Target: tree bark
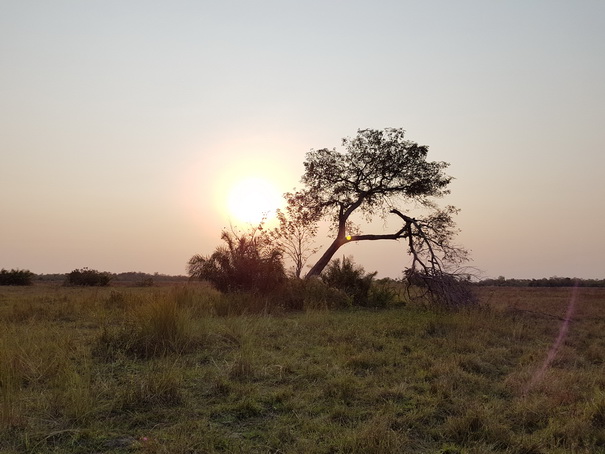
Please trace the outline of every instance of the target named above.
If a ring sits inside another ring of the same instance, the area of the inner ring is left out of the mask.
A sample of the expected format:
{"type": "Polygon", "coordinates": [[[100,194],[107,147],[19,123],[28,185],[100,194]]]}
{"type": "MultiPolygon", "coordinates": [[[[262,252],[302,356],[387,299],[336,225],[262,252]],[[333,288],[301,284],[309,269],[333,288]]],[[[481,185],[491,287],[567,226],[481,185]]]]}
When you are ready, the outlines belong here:
{"type": "Polygon", "coordinates": [[[347,242],[346,238],[341,238],[337,237],[328,248],[307,274],[305,278],[306,279],[319,276],[320,274],[330,261],[335,253],[341,246],[347,242]]]}

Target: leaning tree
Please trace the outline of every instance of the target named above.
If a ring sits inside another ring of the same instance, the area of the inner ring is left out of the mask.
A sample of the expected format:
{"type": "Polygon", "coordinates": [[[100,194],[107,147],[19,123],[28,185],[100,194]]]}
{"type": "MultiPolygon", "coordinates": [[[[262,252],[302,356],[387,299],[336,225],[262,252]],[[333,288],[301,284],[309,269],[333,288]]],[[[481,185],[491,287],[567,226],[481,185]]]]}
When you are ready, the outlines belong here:
{"type": "Polygon", "coordinates": [[[449,163],[427,160],[428,147],[405,139],[403,129],[389,128],[382,130],[367,129],[359,130],[356,137],[343,139],[344,152],[328,149],[312,150],[307,154],[301,181],[305,187],[293,194],[287,194],[288,203],[294,205],[303,204],[311,219],[331,219],[335,238],[308,273],[307,278],[317,276],[321,273],[340,247],[352,241],[405,240],[413,263],[405,270],[409,282],[423,282],[426,289],[441,302],[450,305],[458,305],[471,297],[465,292],[456,297],[458,280],[452,272],[452,266],[457,266],[466,260],[467,252],[451,242],[457,231],[453,219],[458,210],[451,206],[439,208],[433,200],[449,193],[448,186],[452,178],[443,172],[449,163]],[[392,233],[361,233],[351,218],[354,213],[362,214],[369,222],[376,216],[386,217],[391,214],[399,219],[400,227],[392,233]],[[414,216],[400,208],[405,205],[422,208],[423,217],[414,216]]]}

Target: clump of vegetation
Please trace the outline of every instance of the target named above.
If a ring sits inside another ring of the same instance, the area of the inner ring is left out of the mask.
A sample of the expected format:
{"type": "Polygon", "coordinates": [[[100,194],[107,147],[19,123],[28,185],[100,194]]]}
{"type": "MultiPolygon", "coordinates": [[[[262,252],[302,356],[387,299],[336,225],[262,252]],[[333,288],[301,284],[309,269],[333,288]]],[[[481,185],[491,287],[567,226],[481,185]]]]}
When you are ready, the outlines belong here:
{"type": "Polygon", "coordinates": [[[152,277],[146,277],[141,280],[142,281],[137,282],[137,285],[141,287],[150,287],[154,286],[154,281],[152,277]]]}
{"type": "Polygon", "coordinates": [[[340,289],[330,286],[321,280],[317,279],[302,280],[294,278],[287,281],[288,282],[272,295],[277,304],[286,310],[303,310],[326,309],[340,309],[352,306],[352,297],[340,289]]]}
{"type": "Polygon", "coordinates": [[[269,235],[262,230],[262,225],[250,231],[241,233],[226,230],[222,232],[221,238],[226,244],[221,247],[217,247],[214,253],[209,256],[194,255],[188,262],[189,277],[208,281],[219,290],[223,292],[254,292],[266,294],[272,291],[286,280],[286,275],[282,259],[282,252],[272,241],[269,235]]]}
{"type": "Polygon", "coordinates": [[[100,272],[96,270],[86,268],[77,269],[67,274],[65,282],[65,285],[70,286],[108,286],[112,278],[111,274],[107,272],[100,272]]]}
{"type": "Polygon", "coordinates": [[[355,264],[352,258],[343,256],[342,260],[338,259],[332,260],[321,275],[323,282],[330,286],[341,290],[353,298],[353,305],[364,306],[369,305],[369,294],[373,279],[377,272],[366,274],[363,267],[355,264]]]}
{"type": "Polygon", "coordinates": [[[388,278],[373,281],[369,293],[368,298],[369,306],[379,308],[385,308],[392,305],[404,305],[405,301],[402,297],[402,289],[400,283],[388,278]]]}
{"type": "Polygon", "coordinates": [[[171,297],[160,299],[133,309],[127,317],[127,323],[118,328],[111,328],[105,327],[99,337],[95,352],[106,359],[112,360],[121,353],[144,359],[164,356],[170,353],[182,353],[199,344],[200,340],[194,335],[190,315],[187,309],[179,305],[176,299],[171,297]]]}
{"type": "Polygon", "coordinates": [[[11,269],[10,271],[3,269],[0,272],[0,285],[13,286],[27,286],[33,284],[33,277],[36,275],[28,270],[11,269]]]}
{"type": "Polygon", "coordinates": [[[321,275],[322,281],[327,285],[332,288],[340,290],[350,297],[353,305],[357,306],[372,307],[386,307],[399,301],[399,293],[391,286],[386,282],[378,282],[374,280],[377,273],[366,273],[363,267],[356,264],[351,257],[345,256],[341,259],[332,260],[321,275]]]}
{"type": "Polygon", "coordinates": [[[301,279],[297,277],[287,278],[282,258],[281,242],[275,240],[274,232],[266,233],[261,226],[243,234],[232,231],[223,231],[221,237],[227,246],[218,247],[211,256],[194,255],[187,264],[190,277],[209,282],[219,291],[226,295],[213,302],[214,314],[229,315],[249,313],[272,312],[276,310],[332,309],[348,307],[352,305],[371,307],[385,307],[398,300],[398,292],[388,285],[374,282],[375,273],[367,273],[349,257],[333,261],[319,278],[301,279]]]}

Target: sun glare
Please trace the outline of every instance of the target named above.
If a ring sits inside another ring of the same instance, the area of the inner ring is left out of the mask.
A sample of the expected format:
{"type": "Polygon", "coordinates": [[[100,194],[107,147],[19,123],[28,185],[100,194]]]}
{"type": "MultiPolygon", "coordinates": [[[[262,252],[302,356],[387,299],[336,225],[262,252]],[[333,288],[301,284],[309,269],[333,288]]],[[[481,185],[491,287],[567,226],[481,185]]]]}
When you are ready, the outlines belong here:
{"type": "Polygon", "coordinates": [[[275,215],[275,211],[281,205],[281,193],[269,181],[259,178],[250,178],[239,181],[235,184],[231,190],[228,197],[228,209],[230,214],[236,222],[240,222],[254,224],[258,223],[264,218],[270,219],[275,215]]]}

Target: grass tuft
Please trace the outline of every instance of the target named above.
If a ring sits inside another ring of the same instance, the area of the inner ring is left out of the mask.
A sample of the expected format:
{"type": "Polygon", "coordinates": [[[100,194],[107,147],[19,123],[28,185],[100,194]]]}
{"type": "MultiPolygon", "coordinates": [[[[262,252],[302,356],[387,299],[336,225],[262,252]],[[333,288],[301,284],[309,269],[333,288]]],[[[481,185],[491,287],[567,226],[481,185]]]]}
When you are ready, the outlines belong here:
{"type": "Polygon", "coordinates": [[[95,353],[109,361],[113,360],[121,353],[144,359],[165,356],[171,353],[184,353],[200,346],[203,342],[203,334],[195,332],[189,311],[178,304],[174,298],[155,299],[150,303],[136,308],[130,315],[127,323],[117,327],[104,327],[98,339],[95,353]]]}

